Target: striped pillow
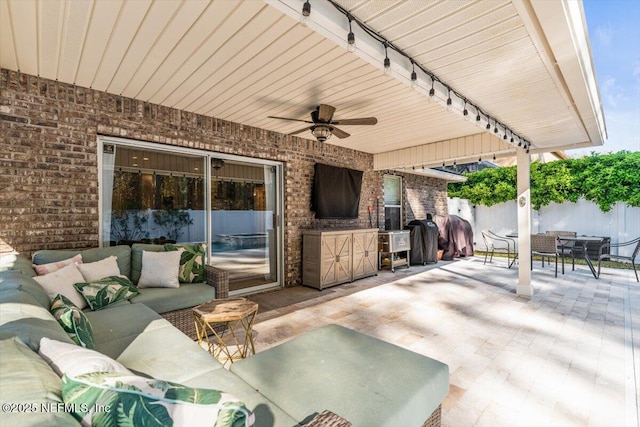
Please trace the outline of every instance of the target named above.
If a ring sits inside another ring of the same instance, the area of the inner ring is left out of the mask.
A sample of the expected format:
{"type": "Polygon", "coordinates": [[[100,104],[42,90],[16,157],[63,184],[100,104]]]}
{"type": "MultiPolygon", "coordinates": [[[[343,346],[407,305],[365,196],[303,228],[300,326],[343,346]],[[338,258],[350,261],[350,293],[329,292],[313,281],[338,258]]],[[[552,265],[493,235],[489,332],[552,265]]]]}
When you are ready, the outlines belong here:
{"type": "Polygon", "coordinates": [[[60,261],[40,265],[32,264],[32,266],[35,270],[38,276],[45,275],[57,271],[62,268],[72,263],[77,265],[82,263],[82,254],[78,254],[73,257],[60,261]]]}

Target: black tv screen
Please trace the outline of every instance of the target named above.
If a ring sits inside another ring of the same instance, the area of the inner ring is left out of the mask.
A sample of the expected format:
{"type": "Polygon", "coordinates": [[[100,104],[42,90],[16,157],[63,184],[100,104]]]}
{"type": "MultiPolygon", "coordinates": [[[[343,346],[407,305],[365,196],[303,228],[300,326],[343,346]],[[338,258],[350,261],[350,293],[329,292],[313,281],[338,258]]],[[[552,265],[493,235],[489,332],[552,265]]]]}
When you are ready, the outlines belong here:
{"type": "Polygon", "coordinates": [[[316,219],[358,219],[359,204],[363,173],[362,171],[316,163],[315,170],[312,193],[312,203],[311,210],[316,212],[316,219]]]}

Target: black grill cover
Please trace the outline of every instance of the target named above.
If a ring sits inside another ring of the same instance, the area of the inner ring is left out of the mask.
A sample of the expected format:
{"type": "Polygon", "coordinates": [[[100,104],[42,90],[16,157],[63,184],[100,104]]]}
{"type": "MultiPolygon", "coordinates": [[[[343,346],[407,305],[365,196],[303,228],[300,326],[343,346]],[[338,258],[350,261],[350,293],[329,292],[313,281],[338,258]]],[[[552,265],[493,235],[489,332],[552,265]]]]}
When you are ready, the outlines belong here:
{"type": "Polygon", "coordinates": [[[414,220],[407,224],[406,229],[410,230],[411,250],[411,265],[417,265],[431,263],[437,263],[438,239],[439,234],[438,227],[434,221],[429,219],[425,220],[414,220]]]}

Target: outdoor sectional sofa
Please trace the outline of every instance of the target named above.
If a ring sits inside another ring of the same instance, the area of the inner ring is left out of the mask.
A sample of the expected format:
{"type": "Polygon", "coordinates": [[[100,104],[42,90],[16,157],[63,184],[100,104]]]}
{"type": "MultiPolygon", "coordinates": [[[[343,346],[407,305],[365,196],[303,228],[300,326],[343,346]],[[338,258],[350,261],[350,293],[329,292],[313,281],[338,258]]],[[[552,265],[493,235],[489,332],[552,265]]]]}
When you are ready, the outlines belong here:
{"type": "MultiPolygon", "coordinates": [[[[145,293],[152,289],[141,289],[141,294],[130,301],[122,301],[97,311],[83,310],[93,329],[94,350],[115,360],[136,375],[169,381],[191,387],[221,390],[240,399],[253,414],[256,426],[291,426],[319,419],[317,414],[330,410],[350,421],[355,426],[436,426],[440,424],[440,405],[448,391],[448,366],[442,363],[337,325],[328,325],[233,364],[230,371],[160,314],[184,309],[183,305],[194,305],[214,296],[197,286],[192,289],[197,298],[190,295],[172,296],[170,290],[145,293]]],[[[51,298],[33,278],[36,274],[29,259],[19,256],[0,271],[0,398],[3,408],[0,418],[0,425],[79,425],[78,420],[65,410],[51,410],[51,406],[62,402],[61,379],[38,354],[42,337],[69,344],[75,344],[50,312],[51,298]]],[[[119,253],[118,265],[122,272],[135,279],[140,264],[135,252],[143,248],[115,247],[82,251],[84,263],[119,253]]],[[[44,263],[67,258],[79,251],[43,251],[34,254],[34,263],[44,263]]],[[[144,250],[160,248],[147,246],[144,250]]]]}

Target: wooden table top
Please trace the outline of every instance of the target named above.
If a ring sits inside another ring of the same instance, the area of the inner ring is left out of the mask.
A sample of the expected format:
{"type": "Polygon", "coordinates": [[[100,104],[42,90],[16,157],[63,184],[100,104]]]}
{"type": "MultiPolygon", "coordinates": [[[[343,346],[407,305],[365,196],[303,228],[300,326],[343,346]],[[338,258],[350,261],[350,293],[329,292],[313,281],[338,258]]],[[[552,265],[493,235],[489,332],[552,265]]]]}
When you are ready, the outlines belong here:
{"type": "Polygon", "coordinates": [[[257,311],[258,309],[258,304],[244,298],[236,298],[234,299],[223,299],[210,301],[193,308],[194,313],[202,318],[205,322],[225,322],[239,320],[257,311]]]}

